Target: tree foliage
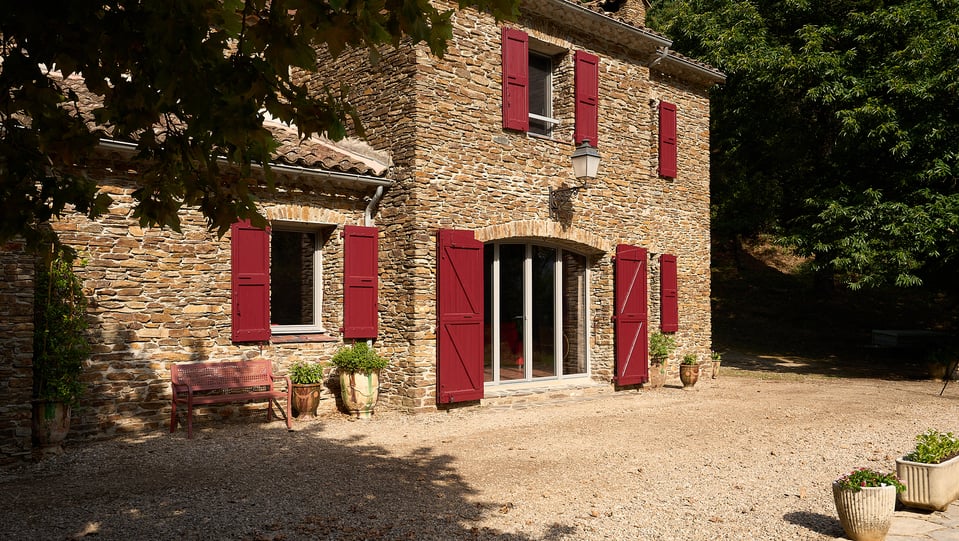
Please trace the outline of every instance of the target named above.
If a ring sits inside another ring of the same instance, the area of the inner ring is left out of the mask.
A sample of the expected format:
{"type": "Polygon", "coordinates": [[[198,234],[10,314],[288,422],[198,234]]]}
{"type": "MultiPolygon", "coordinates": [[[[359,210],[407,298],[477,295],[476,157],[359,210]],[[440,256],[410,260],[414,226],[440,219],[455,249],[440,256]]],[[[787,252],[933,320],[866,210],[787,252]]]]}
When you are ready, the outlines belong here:
{"type": "MultiPolygon", "coordinates": [[[[315,70],[318,50],[324,48],[335,56],[347,49],[366,48],[375,61],[382,47],[424,42],[433,54],[442,55],[451,36],[451,10],[439,10],[427,0],[104,0],[66,2],[6,2],[0,26],[0,241],[22,234],[31,244],[39,245],[46,229],[41,225],[71,209],[96,220],[112,202],[82,170],[101,136],[135,142],[139,173],[135,215],[142,225],[179,227],[178,211],[185,205],[200,207],[210,227],[224,233],[238,216],[262,223],[249,189],[255,185],[270,185],[268,164],[277,142],[263,124],[266,115],[296,126],[302,138],[319,133],[336,140],[344,136],[349,122],[362,129],[345,96],[347,89],[340,81],[329,81],[320,92],[293,78],[295,70],[315,70]],[[61,84],[64,76],[81,73],[86,86],[102,102],[89,118],[82,117],[78,94],[61,84]],[[219,171],[222,159],[240,173],[228,179],[219,171]],[[263,164],[266,175],[254,175],[254,165],[263,164]]],[[[473,6],[491,13],[498,19],[516,17],[518,0],[459,0],[459,8],[473,6]]]]}
{"type": "Polygon", "coordinates": [[[954,261],[959,253],[959,36],[959,0],[843,0],[832,2],[797,0],[668,0],[654,3],[648,24],[674,38],[676,48],[712,64],[727,72],[727,83],[712,95],[714,232],[722,238],[771,231],[853,287],[888,285],[911,286],[954,261]]]}

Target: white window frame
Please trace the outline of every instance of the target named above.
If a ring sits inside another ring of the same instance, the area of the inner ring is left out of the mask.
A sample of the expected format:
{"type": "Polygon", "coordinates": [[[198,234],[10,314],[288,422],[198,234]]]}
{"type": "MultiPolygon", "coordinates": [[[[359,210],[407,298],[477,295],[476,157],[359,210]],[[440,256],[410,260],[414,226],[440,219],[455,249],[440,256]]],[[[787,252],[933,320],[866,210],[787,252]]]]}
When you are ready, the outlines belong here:
{"type": "MultiPolygon", "coordinates": [[[[486,308],[492,311],[492,322],[500,322],[500,248],[502,244],[523,244],[525,248],[523,266],[524,297],[523,302],[523,337],[529,336],[532,332],[533,309],[532,304],[532,252],[534,244],[541,247],[555,249],[554,272],[557,277],[562,277],[564,248],[556,245],[526,242],[512,242],[508,239],[493,242],[492,281],[492,306],[486,308]]],[[[563,380],[589,379],[591,371],[591,348],[585,347],[585,371],[581,373],[562,374],[562,355],[555,356],[554,376],[532,378],[532,362],[524,363],[524,379],[500,381],[500,348],[494,346],[491,353],[492,380],[484,383],[484,387],[491,387],[563,380]]],[[[558,311],[556,319],[556,331],[554,335],[554,351],[562,351],[562,309],[562,280],[557,278],[554,282],[553,300],[554,308],[558,311]]],[[[588,264],[584,270],[584,297],[585,323],[584,336],[588,344],[591,325],[590,297],[591,292],[589,288],[591,272],[588,264]]],[[[532,341],[523,339],[523,357],[532,360],[532,341]]],[[[491,334],[492,344],[500,344],[500,324],[494,323],[491,334]]]]}
{"type": "MultiPolygon", "coordinates": [[[[549,66],[546,94],[546,116],[528,112],[528,118],[548,124],[547,134],[534,133],[531,126],[527,132],[528,136],[551,139],[553,134],[553,130],[560,125],[561,121],[552,117],[552,113],[554,97],[553,84],[556,68],[556,58],[560,55],[567,52],[565,49],[531,38],[528,43],[528,56],[535,56],[549,60],[549,66]]],[[[532,110],[531,104],[527,105],[528,110],[532,110]]],[[[527,65],[532,64],[528,58],[527,65]]]]}
{"type": "MultiPolygon", "coordinates": [[[[323,322],[322,304],[323,300],[323,238],[324,230],[333,225],[295,222],[275,221],[271,224],[271,246],[270,259],[272,268],[272,232],[310,233],[314,235],[313,288],[313,323],[304,325],[275,325],[271,323],[271,333],[275,335],[304,334],[322,333],[326,332],[323,322]]],[[[273,306],[272,290],[273,284],[273,275],[271,267],[270,281],[271,293],[270,301],[271,313],[273,306]]]]}

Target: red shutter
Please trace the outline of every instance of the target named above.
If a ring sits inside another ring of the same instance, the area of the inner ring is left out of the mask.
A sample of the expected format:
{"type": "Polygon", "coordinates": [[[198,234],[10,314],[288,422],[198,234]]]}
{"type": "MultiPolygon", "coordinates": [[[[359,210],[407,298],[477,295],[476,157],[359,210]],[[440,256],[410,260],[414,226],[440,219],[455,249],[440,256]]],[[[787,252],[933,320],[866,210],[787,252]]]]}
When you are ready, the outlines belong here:
{"type": "Polygon", "coordinates": [[[677,174],[677,126],[676,105],[666,102],[659,102],[659,175],[668,178],[675,178],[677,174]]]}
{"type": "Polygon", "coordinates": [[[660,256],[660,279],[661,293],[660,297],[661,309],[661,332],[678,332],[678,297],[677,262],[676,256],[668,254],[664,254],[660,256]]]}
{"type": "Polygon", "coordinates": [[[528,50],[528,37],[526,33],[519,30],[503,27],[502,32],[502,89],[503,128],[524,131],[528,131],[529,127],[528,74],[529,65],[528,50]]]}
{"type": "Polygon", "coordinates": [[[437,403],[448,403],[481,399],[484,395],[484,363],[483,300],[484,296],[483,253],[483,244],[475,240],[471,231],[439,230],[438,236],[437,307],[437,403]]]}
{"type": "Polygon", "coordinates": [[[626,245],[618,245],[616,254],[614,270],[614,321],[616,368],[615,384],[623,386],[648,382],[647,280],[647,249],[626,245]]]}
{"type": "Polygon", "coordinates": [[[344,226],[344,294],[343,333],[344,338],[376,338],[378,330],[378,230],[374,227],[344,226]]]}
{"type": "Polygon", "coordinates": [[[268,230],[252,227],[247,220],[232,224],[231,231],[232,341],[240,342],[266,341],[270,339],[270,247],[268,230]]]}
{"type": "Polygon", "coordinates": [[[584,139],[588,139],[592,147],[598,147],[598,111],[599,57],[582,51],[576,51],[574,55],[575,73],[575,117],[574,144],[580,145],[584,139]]]}

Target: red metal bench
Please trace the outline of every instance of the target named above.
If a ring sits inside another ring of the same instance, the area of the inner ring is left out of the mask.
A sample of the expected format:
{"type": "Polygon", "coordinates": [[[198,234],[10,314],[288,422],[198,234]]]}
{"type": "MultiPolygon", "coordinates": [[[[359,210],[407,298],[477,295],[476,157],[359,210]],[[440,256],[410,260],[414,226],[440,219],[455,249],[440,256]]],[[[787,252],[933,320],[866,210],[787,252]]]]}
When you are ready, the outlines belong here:
{"type": "Polygon", "coordinates": [[[202,405],[256,401],[267,401],[267,420],[273,420],[273,402],[284,412],[287,428],[291,429],[290,409],[292,388],[289,376],[273,376],[271,360],[265,359],[256,359],[248,361],[226,362],[204,362],[177,364],[171,366],[172,406],[170,433],[174,432],[177,425],[177,405],[186,405],[187,411],[188,439],[192,437],[193,406],[202,405]],[[287,384],[285,390],[277,390],[274,385],[275,380],[284,380],[287,384]],[[286,399],[286,408],[282,407],[278,401],[281,397],[286,399]]]}

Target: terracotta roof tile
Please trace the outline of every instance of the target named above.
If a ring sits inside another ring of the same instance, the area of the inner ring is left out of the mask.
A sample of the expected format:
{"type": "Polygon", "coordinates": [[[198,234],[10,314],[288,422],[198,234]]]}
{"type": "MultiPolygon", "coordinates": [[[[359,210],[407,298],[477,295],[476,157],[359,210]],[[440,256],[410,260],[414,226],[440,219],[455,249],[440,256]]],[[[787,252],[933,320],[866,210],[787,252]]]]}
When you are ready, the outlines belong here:
{"type": "MultiPolygon", "coordinates": [[[[302,139],[295,128],[267,118],[263,126],[270,130],[279,143],[273,161],[280,164],[297,166],[305,168],[380,177],[385,177],[392,163],[388,152],[377,151],[364,142],[354,139],[347,139],[337,142],[318,136],[302,139]]],[[[99,97],[88,90],[82,78],[76,74],[58,80],[64,90],[71,89],[77,94],[80,111],[90,128],[104,138],[109,139],[113,136],[108,127],[94,124],[92,111],[102,103],[99,97]]],[[[54,71],[51,75],[57,75],[54,71]]]]}

